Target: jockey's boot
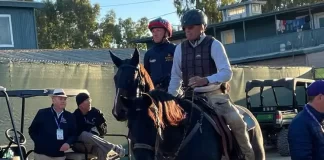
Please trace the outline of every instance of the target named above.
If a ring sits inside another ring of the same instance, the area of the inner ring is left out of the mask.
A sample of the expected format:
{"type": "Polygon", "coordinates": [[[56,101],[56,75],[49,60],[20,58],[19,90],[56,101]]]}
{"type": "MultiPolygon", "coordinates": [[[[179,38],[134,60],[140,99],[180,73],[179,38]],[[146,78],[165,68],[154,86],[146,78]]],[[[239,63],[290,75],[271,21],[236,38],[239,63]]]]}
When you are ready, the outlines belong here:
{"type": "Polygon", "coordinates": [[[208,95],[207,96],[209,101],[215,109],[216,113],[222,115],[225,119],[226,122],[230,127],[236,139],[241,150],[245,157],[245,160],[255,160],[255,156],[250,142],[249,137],[247,130],[247,126],[243,119],[243,117],[235,107],[230,101],[229,96],[225,94],[210,94],[208,95]]]}

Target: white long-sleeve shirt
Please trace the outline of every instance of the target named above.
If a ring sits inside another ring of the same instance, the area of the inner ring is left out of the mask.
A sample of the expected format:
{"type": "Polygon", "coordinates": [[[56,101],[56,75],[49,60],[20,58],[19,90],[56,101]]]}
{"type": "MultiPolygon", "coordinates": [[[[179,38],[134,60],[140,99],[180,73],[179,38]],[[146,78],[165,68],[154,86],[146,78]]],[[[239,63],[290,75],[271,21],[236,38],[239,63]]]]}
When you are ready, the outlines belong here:
{"type": "MultiPolygon", "coordinates": [[[[230,81],[232,77],[233,73],[224,47],[222,43],[217,40],[214,40],[211,47],[211,56],[215,63],[217,69],[217,73],[211,75],[206,77],[208,80],[210,84],[215,83],[222,83],[230,81]]],[[[181,85],[183,81],[182,77],[181,64],[182,54],[181,47],[181,43],[176,46],[173,60],[173,64],[171,72],[171,78],[168,89],[168,92],[176,97],[178,94],[182,94],[181,85]]],[[[196,45],[190,44],[194,47],[201,43],[203,41],[202,40],[207,36],[203,35],[196,45]]]]}

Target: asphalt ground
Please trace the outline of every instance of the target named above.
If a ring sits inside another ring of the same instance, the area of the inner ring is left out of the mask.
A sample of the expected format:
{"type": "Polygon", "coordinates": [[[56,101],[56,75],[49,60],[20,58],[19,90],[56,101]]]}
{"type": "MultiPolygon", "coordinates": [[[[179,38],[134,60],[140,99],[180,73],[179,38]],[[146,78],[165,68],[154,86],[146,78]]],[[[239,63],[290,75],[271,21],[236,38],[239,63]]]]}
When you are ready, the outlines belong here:
{"type": "Polygon", "coordinates": [[[284,157],[279,154],[276,150],[275,148],[271,147],[267,147],[265,148],[266,154],[266,160],[291,160],[290,156],[288,157],[284,157]]]}

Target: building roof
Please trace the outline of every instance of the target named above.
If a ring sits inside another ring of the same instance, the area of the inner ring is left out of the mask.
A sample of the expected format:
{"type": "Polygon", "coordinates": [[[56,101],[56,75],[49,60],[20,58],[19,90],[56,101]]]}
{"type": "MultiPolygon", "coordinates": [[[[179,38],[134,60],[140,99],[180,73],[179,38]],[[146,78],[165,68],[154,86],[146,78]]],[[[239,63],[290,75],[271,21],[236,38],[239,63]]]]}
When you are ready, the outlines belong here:
{"type": "Polygon", "coordinates": [[[251,1],[247,1],[233,4],[224,6],[223,7],[219,7],[218,9],[219,11],[228,9],[235,8],[239,6],[241,6],[249,4],[265,4],[268,2],[266,1],[259,1],[253,0],[251,1]]]}
{"type": "MultiPolygon", "coordinates": [[[[302,10],[307,10],[311,8],[324,7],[324,2],[317,2],[319,3],[309,4],[311,5],[306,5],[284,9],[277,11],[273,11],[261,14],[250,16],[238,19],[231,20],[213,24],[208,25],[207,29],[215,27],[215,28],[222,27],[226,25],[233,24],[245,21],[254,20],[272,16],[289,13],[292,12],[298,12],[302,10]]],[[[145,37],[147,38],[135,39],[130,42],[135,43],[146,43],[152,40],[152,37],[145,37]]],[[[173,33],[173,36],[175,39],[179,37],[183,37],[185,36],[183,31],[178,31],[173,33]]],[[[169,39],[172,40],[172,37],[169,39]]]]}
{"type": "Polygon", "coordinates": [[[0,7],[11,7],[26,8],[42,8],[44,7],[44,3],[39,2],[23,1],[15,1],[13,0],[9,1],[11,0],[5,1],[1,0],[0,3],[0,7]]]}
{"type": "MultiPolygon", "coordinates": [[[[83,64],[106,65],[113,64],[109,54],[109,49],[70,49],[65,50],[61,49],[48,49],[44,50],[38,49],[33,50],[0,50],[0,62],[6,61],[21,62],[45,63],[68,64],[83,64]]],[[[320,45],[320,46],[305,48],[304,49],[292,50],[281,52],[276,52],[267,54],[263,54],[254,56],[248,56],[237,58],[230,58],[230,63],[233,65],[251,62],[272,59],[285,57],[302,55],[314,53],[324,51],[324,45],[320,45]]],[[[110,49],[117,56],[122,59],[126,59],[131,57],[131,55],[134,51],[134,49],[110,49]]],[[[140,60],[142,64],[144,56],[145,51],[140,50],[140,60]]]]}
{"type": "MultiPolygon", "coordinates": [[[[113,64],[109,54],[109,49],[70,49],[66,50],[56,49],[48,49],[44,50],[38,49],[33,50],[0,50],[0,61],[16,61],[21,62],[50,63],[73,64],[96,64],[100,65],[107,64],[113,64]]],[[[134,51],[134,49],[110,49],[117,56],[122,59],[130,58],[134,51]]],[[[144,55],[145,51],[140,50],[140,59],[142,62],[144,55]]]]}

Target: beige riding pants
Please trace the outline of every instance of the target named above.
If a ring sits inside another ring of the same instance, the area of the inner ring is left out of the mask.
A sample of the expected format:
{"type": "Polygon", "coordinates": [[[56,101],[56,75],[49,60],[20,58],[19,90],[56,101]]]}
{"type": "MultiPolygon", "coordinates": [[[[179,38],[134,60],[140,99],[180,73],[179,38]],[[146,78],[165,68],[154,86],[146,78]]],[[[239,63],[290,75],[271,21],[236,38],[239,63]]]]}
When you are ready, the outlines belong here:
{"type": "MultiPolygon", "coordinates": [[[[114,146],[115,145],[109,142],[104,139],[100,138],[100,137],[88,132],[82,132],[80,136],[78,137],[78,141],[83,141],[87,149],[88,153],[90,153],[98,157],[98,160],[108,160],[109,158],[108,154],[113,148],[114,146]]],[[[75,144],[74,145],[76,150],[80,152],[85,152],[85,149],[83,144],[77,143],[75,144]]]]}
{"type": "Polygon", "coordinates": [[[64,157],[51,157],[41,154],[34,153],[34,160],[64,160],[66,159],[65,155],[64,157]]]}
{"type": "Polygon", "coordinates": [[[234,106],[230,99],[229,95],[227,94],[219,93],[216,91],[212,92],[209,92],[202,95],[206,96],[211,106],[213,106],[216,112],[224,117],[226,122],[229,126],[238,142],[240,148],[242,152],[245,156],[245,160],[255,160],[254,152],[251,145],[247,131],[247,126],[245,122],[243,121],[243,117],[239,112],[234,106]]]}

